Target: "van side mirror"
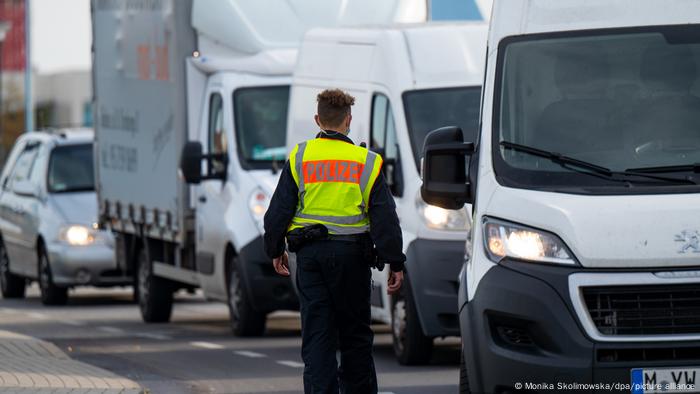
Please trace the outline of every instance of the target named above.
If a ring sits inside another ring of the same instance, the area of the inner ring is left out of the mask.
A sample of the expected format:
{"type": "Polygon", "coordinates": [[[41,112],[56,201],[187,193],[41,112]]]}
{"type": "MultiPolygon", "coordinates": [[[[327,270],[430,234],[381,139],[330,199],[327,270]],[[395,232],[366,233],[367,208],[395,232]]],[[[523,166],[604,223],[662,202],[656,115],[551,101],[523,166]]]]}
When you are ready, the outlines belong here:
{"type": "Polygon", "coordinates": [[[386,149],[377,147],[371,150],[381,156],[383,160],[383,167],[382,172],[383,172],[391,192],[395,197],[402,197],[404,189],[403,174],[401,163],[401,156],[397,144],[396,149],[396,158],[386,158],[386,149]]]}
{"type": "Polygon", "coordinates": [[[423,155],[421,162],[421,175],[423,182],[421,188],[421,195],[424,201],[432,205],[447,209],[460,209],[467,203],[471,202],[470,188],[467,170],[467,156],[471,156],[474,152],[474,143],[464,143],[462,128],[453,126],[436,129],[430,132],[426,137],[424,142],[423,155]]]}
{"type": "Polygon", "coordinates": [[[227,179],[227,174],[226,169],[228,165],[228,155],[225,153],[207,154],[203,154],[203,149],[201,143],[196,141],[188,141],[183,148],[180,161],[180,170],[186,182],[190,184],[199,184],[202,180],[215,179],[219,179],[223,181],[227,179]],[[224,171],[212,173],[213,161],[218,161],[224,164],[224,171]],[[202,159],[207,161],[208,174],[202,174],[202,159]]]}
{"type": "Polygon", "coordinates": [[[34,184],[30,181],[25,179],[26,180],[21,180],[13,183],[12,188],[15,194],[22,196],[29,197],[40,197],[40,191],[38,186],[34,184]]]}

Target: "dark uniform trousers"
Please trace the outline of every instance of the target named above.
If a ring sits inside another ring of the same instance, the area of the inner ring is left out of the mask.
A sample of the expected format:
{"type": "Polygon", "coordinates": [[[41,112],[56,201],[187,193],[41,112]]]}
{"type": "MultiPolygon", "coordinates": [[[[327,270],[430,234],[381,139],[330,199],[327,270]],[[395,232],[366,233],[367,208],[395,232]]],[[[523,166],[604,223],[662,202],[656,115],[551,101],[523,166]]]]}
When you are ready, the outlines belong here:
{"type": "Polygon", "coordinates": [[[321,240],[304,245],[297,253],[297,265],[296,280],[300,298],[302,331],[302,357],[305,364],[304,375],[304,393],[354,393],[370,394],[378,392],[375,368],[372,356],[373,334],[370,326],[371,320],[370,298],[371,290],[371,273],[364,243],[333,240],[321,240]],[[340,349],[340,368],[338,368],[336,353],[340,349]]]}

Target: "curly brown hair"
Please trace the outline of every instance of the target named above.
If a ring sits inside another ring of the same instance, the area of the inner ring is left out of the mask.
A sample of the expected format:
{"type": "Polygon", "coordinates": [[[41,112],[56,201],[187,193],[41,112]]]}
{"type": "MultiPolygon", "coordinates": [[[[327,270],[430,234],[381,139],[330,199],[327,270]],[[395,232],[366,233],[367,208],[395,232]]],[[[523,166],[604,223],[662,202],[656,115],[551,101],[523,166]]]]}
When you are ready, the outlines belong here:
{"type": "Polygon", "coordinates": [[[350,108],[355,102],[355,98],[347,93],[339,89],[327,89],[317,95],[317,100],[318,104],[317,109],[317,113],[321,124],[330,127],[336,127],[341,126],[346,117],[350,112],[350,108]]]}

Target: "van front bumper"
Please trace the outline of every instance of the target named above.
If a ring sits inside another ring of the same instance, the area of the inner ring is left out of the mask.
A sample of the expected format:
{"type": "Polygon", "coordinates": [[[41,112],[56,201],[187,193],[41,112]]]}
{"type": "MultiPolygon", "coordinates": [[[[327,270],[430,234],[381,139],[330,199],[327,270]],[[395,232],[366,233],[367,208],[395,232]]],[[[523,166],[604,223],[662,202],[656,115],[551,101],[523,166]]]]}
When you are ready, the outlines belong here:
{"type": "Polygon", "coordinates": [[[586,335],[572,304],[568,290],[568,276],[582,269],[517,262],[506,262],[490,269],[480,282],[474,297],[459,311],[465,359],[472,393],[505,393],[520,389],[530,392],[568,392],[631,393],[631,369],[641,368],[700,367],[700,341],[636,341],[632,342],[596,341],[586,335]]]}
{"type": "Polygon", "coordinates": [[[242,277],[245,282],[249,297],[255,310],[268,313],[278,310],[299,310],[297,295],[292,285],[291,277],[282,277],[275,272],[271,261],[265,254],[263,244],[263,238],[259,236],[243,247],[240,251],[239,257],[241,262],[242,277]]]}
{"type": "Polygon", "coordinates": [[[458,303],[459,272],[464,262],[465,241],[459,240],[452,241],[417,239],[410,243],[407,249],[407,254],[406,268],[424,335],[431,337],[452,336],[459,336],[458,303]]]}
{"type": "Polygon", "coordinates": [[[118,268],[114,248],[109,245],[103,244],[84,246],[73,246],[60,243],[51,243],[46,246],[54,284],[62,286],[90,285],[95,286],[120,286],[133,284],[132,278],[118,268]]]}

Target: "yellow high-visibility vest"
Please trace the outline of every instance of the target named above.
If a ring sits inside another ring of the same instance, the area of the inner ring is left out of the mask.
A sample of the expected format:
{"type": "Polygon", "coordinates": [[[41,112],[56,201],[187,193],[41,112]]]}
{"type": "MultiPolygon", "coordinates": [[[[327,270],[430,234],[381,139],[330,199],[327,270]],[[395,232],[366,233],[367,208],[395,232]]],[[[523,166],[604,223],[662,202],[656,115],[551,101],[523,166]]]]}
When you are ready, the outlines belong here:
{"type": "Polygon", "coordinates": [[[382,159],[378,154],[345,141],[325,138],[318,138],[297,144],[290,154],[290,169],[299,190],[299,200],[296,213],[287,231],[319,223],[325,225],[331,234],[357,234],[369,231],[369,219],[368,215],[369,195],[382,167],[382,159]]]}

